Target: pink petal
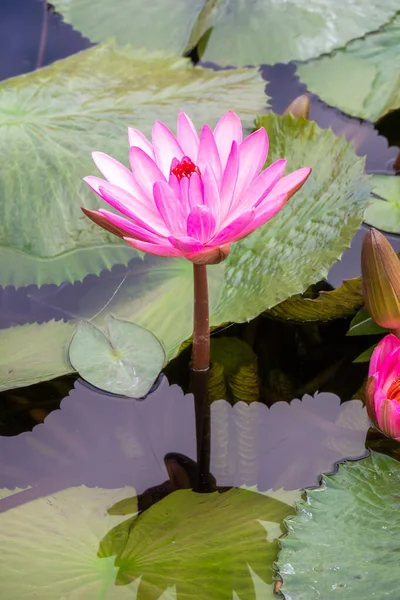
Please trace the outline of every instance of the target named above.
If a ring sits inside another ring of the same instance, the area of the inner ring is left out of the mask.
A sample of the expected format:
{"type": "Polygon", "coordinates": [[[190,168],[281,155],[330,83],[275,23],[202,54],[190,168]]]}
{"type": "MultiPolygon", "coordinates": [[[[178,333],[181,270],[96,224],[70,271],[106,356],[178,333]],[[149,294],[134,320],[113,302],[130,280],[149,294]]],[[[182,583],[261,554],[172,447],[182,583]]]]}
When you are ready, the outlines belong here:
{"type": "Polygon", "coordinates": [[[198,155],[197,164],[202,174],[205,169],[206,165],[210,165],[213,171],[218,184],[221,182],[222,174],[221,162],[213,133],[208,125],[204,125],[201,132],[200,137],[199,151],[198,155]]]}
{"type": "Polygon", "coordinates": [[[239,169],[238,178],[234,195],[235,199],[239,198],[258,174],[265,163],[268,152],[268,137],[264,128],[260,128],[245,139],[239,147],[239,169]]]}
{"type": "Polygon", "coordinates": [[[183,212],[181,204],[174,191],[167,182],[162,181],[155,183],[153,193],[156,206],[169,232],[169,235],[173,234],[178,235],[186,235],[186,216],[183,212]]]}
{"type": "Polygon", "coordinates": [[[237,180],[239,164],[239,154],[237,142],[233,140],[231,149],[222,178],[220,195],[221,199],[221,219],[225,219],[229,215],[229,211],[231,206],[234,192],[237,180]]]}
{"type": "Polygon", "coordinates": [[[212,239],[209,245],[212,246],[220,246],[228,243],[232,243],[245,236],[244,232],[251,224],[254,218],[254,211],[250,210],[243,213],[238,217],[232,221],[221,230],[214,239],[212,239]]]}
{"type": "Polygon", "coordinates": [[[188,236],[184,236],[177,238],[174,236],[169,236],[169,241],[172,245],[183,253],[188,254],[201,252],[204,248],[204,245],[197,240],[188,236]]]}
{"type": "Polygon", "coordinates": [[[259,206],[255,211],[255,217],[253,221],[245,230],[244,235],[248,235],[271,219],[283,208],[286,203],[288,199],[286,194],[281,194],[280,196],[272,198],[267,202],[262,204],[262,211],[259,206]]]}
{"type": "Polygon", "coordinates": [[[396,348],[387,354],[382,363],[379,370],[376,374],[377,384],[380,387],[386,392],[394,381],[398,378],[399,374],[400,358],[399,356],[400,348],[396,348]]]}
{"type": "Polygon", "coordinates": [[[152,243],[165,243],[165,237],[161,236],[146,229],[140,223],[135,223],[108,211],[104,209],[100,209],[98,212],[110,223],[119,229],[124,230],[124,236],[133,237],[152,243]]]}
{"type": "Polygon", "coordinates": [[[104,201],[123,214],[141,224],[154,232],[168,235],[169,233],[166,229],[163,221],[162,221],[156,208],[137,199],[124,190],[108,182],[102,181],[99,189],[99,193],[104,201]]]}
{"type": "Polygon", "coordinates": [[[99,152],[93,152],[92,155],[94,161],[97,167],[107,180],[137,197],[141,197],[142,193],[139,187],[138,187],[131,171],[119,162],[106,154],[99,152]]]}
{"type": "Polygon", "coordinates": [[[171,167],[171,163],[174,158],[180,160],[184,157],[184,152],[175,137],[166,125],[159,121],[155,121],[152,131],[152,138],[154,151],[157,164],[165,177],[168,177],[171,167]]]}
{"type": "MultiPolygon", "coordinates": [[[[204,193],[203,184],[201,178],[195,171],[191,176],[189,180],[188,192],[189,200],[189,204],[192,209],[199,204],[204,204],[204,193]]],[[[182,184],[183,177],[180,184],[182,184]]]]}
{"type": "Polygon", "coordinates": [[[213,171],[209,165],[207,165],[203,174],[202,180],[203,182],[203,201],[205,206],[209,209],[210,213],[213,217],[215,223],[219,226],[220,218],[220,197],[217,182],[213,171]]]}
{"type": "Polygon", "coordinates": [[[207,243],[214,234],[216,223],[215,219],[208,207],[204,205],[198,205],[192,209],[187,220],[187,235],[191,238],[198,240],[203,244],[207,243]]]}
{"type": "MultiPolygon", "coordinates": [[[[179,182],[180,190],[180,199],[184,215],[188,215],[190,211],[190,206],[189,189],[190,181],[193,177],[193,175],[189,180],[187,177],[183,177],[179,182]]],[[[198,195],[198,191],[194,191],[194,196],[198,195]]],[[[201,187],[201,182],[199,177],[199,184],[201,187]]],[[[201,191],[200,194],[201,197],[201,191]]]]}
{"type": "Polygon", "coordinates": [[[199,148],[199,136],[190,118],[186,115],[184,111],[180,111],[177,124],[177,139],[181,148],[182,148],[184,154],[190,158],[197,165],[198,150],[199,148]]]}
{"type": "Polygon", "coordinates": [[[143,133],[138,130],[134,128],[128,127],[128,135],[129,143],[130,147],[134,147],[133,146],[141,148],[149,157],[155,160],[154,150],[152,145],[143,133]]]}
{"type": "Polygon", "coordinates": [[[153,244],[135,239],[125,237],[124,239],[127,243],[129,245],[143,252],[154,255],[168,257],[180,257],[184,256],[182,252],[168,244],[153,244]]]}
{"type": "Polygon", "coordinates": [[[232,142],[235,141],[238,146],[242,143],[242,126],[239,117],[231,111],[228,111],[218,122],[214,130],[214,136],[220,157],[222,169],[225,169],[232,146],[232,142]]]}
{"type": "Polygon", "coordinates": [[[153,187],[155,182],[161,180],[165,181],[165,178],[156,164],[142,149],[134,146],[130,148],[129,158],[134,178],[146,199],[153,201],[153,187]]]}
{"type": "Polygon", "coordinates": [[[390,400],[386,399],[381,405],[380,410],[378,414],[378,424],[380,428],[384,433],[390,437],[395,439],[400,440],[400,403],[396,400],[390,400]]]}
{"type": "Polygon", "coordinates": [[[274,195],[279,195],[283,193],[288,194],[288,199],[296,193],[300,189],[309,176],[311,172],[311,167],[304,167],[293,172],[287,175],[281,179],[276,185],[273,190],[274,195]]]}
{"type": "Polygon", "coordinates": [[[400,347],[400,340],[396,336],[392,334],[388,334],[381,340],[374,350],[372,356],[370,360],[369,369],[369,376],[373,376],[380,371],[382,365],[387,356],[394,350],[400,347]]]}

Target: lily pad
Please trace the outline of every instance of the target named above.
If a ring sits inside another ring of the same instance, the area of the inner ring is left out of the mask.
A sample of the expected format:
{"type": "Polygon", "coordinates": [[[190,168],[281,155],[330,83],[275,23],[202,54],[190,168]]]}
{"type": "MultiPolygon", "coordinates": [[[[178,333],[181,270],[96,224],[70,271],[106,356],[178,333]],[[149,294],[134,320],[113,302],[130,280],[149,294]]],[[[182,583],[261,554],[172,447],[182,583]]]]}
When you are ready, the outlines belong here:
{"type": "Polygon", "coordinates": [[[400,463],[392,458],[372,451],[370,456],[362,461],[341,465],[337,474],[323,478],[321,487],[307,492],[307,501],[297,506],[298,514],[286,521],[288,535],[281,540],[282,548],[277,566],[283,581],[282,591],[287,599],[300,600],[315,600],[333,595],[340,600],[360,598],[367,600],[378,598],[396,598],[400,585],[399,553],[400,547],[400,496],[398,492],[400,485],[400,463]]]}
{"type": "MultiPolygon", "coordinates": [[[[255,114],[264,108],[267,98],[264,93],[265,84],[257,70],[223,71],[216,72],[192,66],[189,60],[174,55],[154,54],[118,47],[113,41],[84,51],[29,74],[2,82],[0,86],[2,113],[0,144],[1,167],[0,174],[0,286],[18,286],[80,280],[89,273],[97,274],[117,263],[126,263],[136,253],[120,240],[95,225],[81,212],[80,207],[97,208],[98,200],[81,179],[95,171],[90,152],[100,149],[127,164],[128,153],[127,125],[135,126],[148,135],[156,117],[175,129],[178,110],[183,107],[192,117],[198,127],[206,121],[213,125],[226,110],[233,109],[243,118],[245,128],[249,131],[255,114]]],[[[99,13],[96,5],[92,15],[99,13]]]]}
{"type": "Polygon", "coordinates": [[[382,176],[376,175],[373,180],[375,185],[373,192],[383,199],[374,199],[371,204],[367,208],[365,212],[364,219],[366,223],[389,233],[393,233],[400,234],[400,177],[396,176],[382,176]]]}
{"type": "MultiPolygon", "coordinates": [[[[301,80],[306,83],[310,91],[318,95],[327,103],[338,108],[351,115],[375,122],[391,111],[400,108],[400,76],[398,70],[398,42],[400,34],[400,13],[386,25],[363,38],[352,41],[343,48],[328,56],[298,66],[298,74],[301,80]]],[[[375,29],[387,19],[376,23],[375,29]]],[[[351,13],[345,10],[347,16],[351,18],[351,13]]],[[[396,11],[400,10],[398,5],[396,11]]]]}
{"type": "Polygon", "coordinates": [[[156,0],[144,5],[138,0],[122,0],[118,5],[118,10],[105,0],[54,0],[55,7],[64,16],[65,20],[93,41],[102,41],[114,34],[120,42],[133,44],[136,48],[159,49],[179,52],[192,49],[206,33],[199,49],[204,59],[223,65],[240,65],[281,62],[286,62],[295,59],[304,60],[325,53],[342,46],[355,37],[359,37],[387,22],[399,8],[396,0],[388,0],[379,6],[366,0],[338,1],[329,5],[323,0],[287,2],[278,3],[273,0],[255,0],[244,2],[240,0],[156,0]]]}
{"type": "Polygon", "coordinates": [[[8,389],[30,385],[43,380],[49,380],[74,371],[73,367],[69,363],[67,357],[67,349],[75,328],[73,324],[60,321],[50,321],[42,324],[34,323],[0,330],[0,391],[8,389]]]}
{"type": "Polygon", "coordinates": [[[111,505],[134,492],[133,488],[111,490],[81,486],[64,490],[53,495],[40,498],[0,513],[0,539],[3,550],[0,562],[0,573],[3,597],[8,599],[29,600],[36,598],[43,600],[54,600],[59,597],[68,600],[82,600],[90,598],[103,598],[108,600],[136,598],[136,586],[115,586],[116,570],[113,557],[98,557],[99,543],[110,528],[124,520],[124,517],[108,516],[106,510],[111,505]]]}
{"type": "Polygon", "coordinates": [[[106,321],[106,328],[105,333],[89,322],[84,321],[80,323],[69,347],[69,357],[72,365],[84,379],[98,388],[120,395],[125,395],[131,397],[143,397],[148,393],[164,365],[165,359],[164,349],[156,337],[149,331],[137,324],[119,320],[109,315],[106,321]]]}
{"type": "MultiPolygon", "coordinates": [[[[182,598],[190,598],[194,600],[231,600],[233,591],[241,598],[256,599],[249,567],[267,583],[272,583],[272,564],[276,558],[278,547],[276,538],[282,531],[279,527],[281,520],[295,511],[287,505],[267,496],[243,489],[233,489],[223,493],[197,494],[189,490],[181,490],[173,493],[137,517],[133,523],[128,521],[129,533],[125,547],[118,552],[115,564],[119,567],[117,583],[122,585],[140,578],[138,600],[157,600],[165,589],[172,585],[176,586],[178,600],[182,598]],[[277,524],[271,540],[267,538],[265,528],[269,529],[269,523],[277,524]]],[[[116,544],[109,543],[114,533],[110,532],[106,539],[106,547],[114,554],[120,544],[120,535],[115,536],[116,544]]]]}

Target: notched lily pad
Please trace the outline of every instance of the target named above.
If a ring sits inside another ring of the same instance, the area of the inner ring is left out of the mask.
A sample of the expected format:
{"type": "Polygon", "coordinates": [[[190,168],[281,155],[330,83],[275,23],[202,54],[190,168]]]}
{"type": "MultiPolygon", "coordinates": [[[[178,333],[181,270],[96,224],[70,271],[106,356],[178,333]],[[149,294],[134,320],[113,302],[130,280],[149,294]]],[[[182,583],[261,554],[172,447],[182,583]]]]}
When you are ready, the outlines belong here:
{"type": "Polygon", "coordinates": [[[382,199],[375,198],[367,208],[365,212],[364,219],[366,223],[389,233],[400,234],[400,176],[389,176],[375,175],[373,181],[374,185],[373,192],[382,199]]]}
{"type": "Polygon", "coordinates": [[[339,466],[338,474],[323,477],[321,487],[307,492],[307,501],[297,506],[298,514],[286,520],[288,535],[280,540],[282,548],[277,565],[283,583],[282,592],[287,600],[315,600],[332,596],[340,600],[388,598],[397,598],[400,587],[399,553],[400,549],[400,463],[391,457],[373,452],[366,459],[356,462],[348,462],[339,466]]]}
{"type": "Polygon", "coordinates": [[[106,391],[119,395],[134,397],[143,397],[148,393],[165,363],[165,352],[157,338],[149,331],[135,324],[108,316],[105,333],[89,322],[81,322],[78,327],[69,347],[69,357],[72,365],[80,374],[88,382],[106,391]]]}

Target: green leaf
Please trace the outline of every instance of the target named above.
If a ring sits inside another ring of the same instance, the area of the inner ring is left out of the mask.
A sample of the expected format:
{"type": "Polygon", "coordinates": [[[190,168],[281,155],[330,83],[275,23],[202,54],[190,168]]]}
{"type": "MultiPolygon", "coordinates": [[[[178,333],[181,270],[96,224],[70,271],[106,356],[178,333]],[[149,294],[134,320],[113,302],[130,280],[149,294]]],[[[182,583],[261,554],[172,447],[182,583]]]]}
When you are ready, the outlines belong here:
{"type": "Polygon", "coordinates": [[[36,598],[43,600],[53,600],[60,598],[82,600],[102,598],[112,600],[136,598],[135,585],[119,587],[115,586],[115,578],[117,570],[114,565],[114,558],[103,558],[97,555],[100,542],[108,530],[125,517],[109,517],[106,511],[109,506],[135,491],[131,488],[116,490],[81,487],[65,489],[53,495],[40,498],[0,513],[0,540],[2,551],[0,570],[3,597],[8,599],[29,600],[36,598]]]}
{"type": "Polygon", "coordinates": [[[353,362],[356,363],[369,362],[370,359],[375,348],[376,348],[377,344],[375,344],[369,348],[359,355],[353,362]]]}
{"type": "Polygon", "coordinates": [[[399,8],[396,0],[388,0],[378,6],[366,0],[351,1],[341,0],[331,4],[318,0],[289,3],[278,3],[273,0],[175,0],[157,0],[144,4],[138,0],[120,0],[118,10],[106,0],[54,0],[54,4],[65,20],[95,42],[102,41],[114,34],[120,42],[133,44],[136,48],[161,49],[179,52],[192,49],[206,33],[207,44],[204,40],[200,44],[204,59],[213,61],[223,65],[240,65],[282,62],[298,59],[304,60],[332,50],[345,44],[350,40],[377,28],[389,20],[399,8]]]}
{"type": "Polygon", "coordinates": [[[400,520],[400,463],[385,455],[373,452],[367,459],[357,462],[350,462],[340,465],[337,475],[323,477],[321,488],[307,491],[307,501],[297,506],[298,514],[286,521],[288,535],[280,540],[282,548],[277,566],[283,579],[282,591],[286,597],[295,600],[316,600],[333,596],[338,599],[356,599],[371,600],[377,598],[397,598],[400,587],[399,552],[400,520]]]}
{"type": "MultiPolygon", "coordinates": [[[[380,29],[363,38],[352,41],[346,46],[330,55],[298,66],[298,74],[301,80],[306,84],[310,91],[318,95],[327,103],[337,107],[348,114],[375,122],[391,111],[400,108],[400,92],[398,66],[398,42],[400,34],[400,13],[392,21],[380,29]]],[[[383,19],[372,28],[376,29],[387,19],[383,19]]],[[[350,15],[347,10],[344,14],[350,15]]],[[[398,4],[396,11],[400,8],[398,4]]]]}
{"type": "Polygon", "coordinates": [[[0,98],[2,109],[0,147],[0,286],[19,286],[80,280],[89,273],[97,274],[117,263],[126,263],[136,252],[93,223],[81,212],[80,207],[98,208],[99,200],[82,180],[85,175],[97,174],[90,152],[99,149],[128,164],[127,125],[134,126],[149,135],[154,121],[160,119],[175,130],[179,109],[183,108],[192,116],[197,127],[208,121],[212,126],[227,109],[235,110],[241,116],[248,132],[252,126],[254,115],[264,107],[267,99],[264,93],[265,82],[256,70],[222,71],[216,72],[192,66],[190,61],[175,55],[151,54],[117,46],[109,42],[74,55],[35,72],[0,83],[0,98]]]}
{"type": "Polygon", "coordinates": [[[84,321],[80,323],[69,347],[69,356],[71,364],[83,378],[96,387],[115,394],[138,398],[145,396],[151,388],[164,365],[165,359],[165,354],[162,346],[158,340],[151,332],[136,324],[116,319],[112,316],[107,316],[105,333],[90,323],[84,321]]]}
{"type": "Polygon", "coordinates": [[[365,308],[361,308],[357,314],[353,319],[350,324],[349,329],[347,333],[348,336],[371,335],[377,335],[390,331],[381,327],[371,318],[365,308]]]}
{"type": "Polygon", "coordinates": [[[281,534],[280,524],[282,519],[294,512],[288,505],[267,496],[242,489],[232,489],[225,493],[197,494],[189,490],[181,490],[173,493],[140,515],[132,524],[126,545],[117,555],[116,564],[119,568],[117,583],[122,584],[140,578],[138,600],[158,599],[169,586],[176,585],[178,598],[231,600],[233,590],[242,598],[248,600],[255,598],[249,567],[266,582],[272,583],[272,564],[276,558],[278,546],[275,538],[281,534]]]}
{"type": "Polygon", "coordinates": [[[295,321],[325,321],[352,315],[359,308],[363,305],[363,299],[361,285],[361,278],[359,277],[353,279],[344,281],[338,288],[331,291],[320,291],[316,298],[311,298],[298,296],[290,298],[267,311],[266,315],[276,318],[295,321]]]}
{"type": "Polygon", "coordinates": [[[209,381],[209,401],[224,399],[234,403],[239,401],[250,402],[257,400],[259,396],[259,390],[257,356],[249,345],[238,338],[232,337],[220,337],[211,340],[211,365],[209,381]]]}
{"type": "Polygon", "coordinates": [[[0,489],[0,500],[1,500],[8,497],[23,491],[29,488],[16,488],[12,490],[6,489],[0,489]]]}
{"type": "Polygon", "coordinates": [[[74,370],[67,360],[67,348],[75,328],[73,324],[60,321],[51,321],[41,324],[36,323],[13,327],[6,329],[0,330],[0,391],[12,388],[27,386],[43,380],[49,380],[64,374],[70,373],[74,370]]]}
{"type": "Polygon", "coordinates": [[[384,199],[374,199],[371,204],[367,207],[364,217],[365,222],[377,228],[390,233],[400,234],[400,177],[392,176],[384,176],[374,175],[373,180],[374,186],[373,193],[384,199]]]}

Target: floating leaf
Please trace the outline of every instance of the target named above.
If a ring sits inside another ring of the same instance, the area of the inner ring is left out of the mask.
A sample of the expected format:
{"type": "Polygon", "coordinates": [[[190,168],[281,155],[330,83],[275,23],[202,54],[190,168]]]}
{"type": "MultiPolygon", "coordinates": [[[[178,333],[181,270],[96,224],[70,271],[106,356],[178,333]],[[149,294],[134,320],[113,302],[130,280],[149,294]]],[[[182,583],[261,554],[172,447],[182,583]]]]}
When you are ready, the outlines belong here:
{"type": "Polygon", "coordinates": [[[259,390],[257,356],[249,345],[238,338],[232,337],[223,337],[211,339],[211,364],[209,386],[209,396],[211,401],[223,399],[231,401],[233,403],[240,401],[251,402],[258,399],[259,395],[259,390]]]}
{"type": "Polygon", "coordinates": [[[53,495],[40,498],[0,513],[0,540],[2,547],[2,555],[0,563],[0,573],[3,597],[8,599],[29,600],[36,598],[43,600],[54,600],[58,598],[85,600],[89,598],[126,599],[136,599],[136,586],[115,587],[115,578],[117,570],[114,565],[114,558],[104,558],[97,556],[100,541],[110,528],[124,520],[124,517],[107,516],[106,508],[134,492],[133,488],[111,490],[81,486],[64,490],[53,495]]]}
{"type": "Polygon", "coordinates": [[[28,488],[20,489],[22,488],[15,488],[14,490],[4,489],[0,489],[0,500],[6,498],[22,491],[23,491],[28,488]]]}
{"type": "Polygon", "coordinates": [[[208,33],[200,46],[204,59],[224,65],[241,65],[282,62],[298,59],[305,60],[344,45],[353,38],[362,36],[369,31],[374,30],[391,18],[399,8],[396,0],[388,0],[378,6],[365,0],[339,0],[332,5],[320,0],[302,1],[294,3],[278,3],[273,0],[253,0],[251,4],[238,0],[156,0],[144,5],[138,0],[121,0],[117,10],[105,0],[54,0],[54,5],[67,21],[93,41],[103,41],[113,34],[123,43],[132,43],[136,48],[159,49],[180,52],[196,45],[203,34],[208,33]]]}
{"type": "Polygon", "coordinates": [[[12,388],[27,386],[43,380],[48,380],[69,373],[74,370],[67,360],[67,350],[71,337],[75,330],[75,325],[59,321],[50,321],[42,324],[34,323],[0,330],[0,391],[12,388]]]}
{"type": "Polygon", "coordinates": [[[338,288],[331,291],[320,291],[316,298],[298,297],[292,297],[269,310],[266,314],[271,317],[296,321],[325,321],[352,315],[359,308],[363,305],[363,299],[361,285],[361,277],[345,280],[338,288]]]}
{"type": "Polygon", "coordinates": [[[288,535],[281,540],[282,548],[277,566],[283,581],[282,591],[286,598],[296,600],[315,600],[333,595],[339,600],[360,598],[367,600],[386,597],[395,599],[400,588],[399,551],[400,521],[400,463],[385,455],[372,452],[370,456],[362,461],[340,465],[337,474],[323,478],[321,487],[307,492],[307,502],[298,505],[298,515],[287,520],[288,535]]]}
{"type": "Polygon", "coordinates": [[[348,336],[369,335],[376,335],[387,332],[388,330],[381,327],[371,318],[365,308],[361,308],[357,314],[353,319],[350,324],[349,330],[347,333],[348,336]]]}
{"type": "Polygon", "coordinates": [[[400,234],[400,177],[392,176],[382,176],[376,175],[373,179],[374,185],[373,192],[384,199],[374,199],[370,205],[366,209],[364,217],[365,222],[377,228],[390,233],[400,234]]]}
{"type": "Polygon", "coordinates": [[[278,546],[275,538],[281,534],[279,525],[283,518],[293,513],[293,509],[284,503],[269,497],[242,489],[233,489],[223,493],[197,494],[189,490],[181,490],[173,493],[140,515],[132,524],[126,546],[118,553],[115,564],[119,567],[117,582],[121,584],[140,578],[138,599],[158,599],[167,587],[176,585],[178,600],[181,598],[231,600],[233,590],[242,598],[250,599],[255,598],[249,567],[266,582],[272,583],[272,564],[276,558],[278,546]],[[266,532],[260,521],[277,524],[272,539],[266,539],[266,532]]]}
{"type": "MultiPolygon", "coordinates": [[[[400,108],[400,92],[398,66],[398,42],[400,34],[400,13],[389,23],[380,29],[363,38],[354,40],[330,56],[324,56],[316,60],[298,66],[298,73],[301,80],[306,83],[310,91],[318,95],[327,103],[337,107],[348,114],[375,122],[392,110],[400,108]]],[[[371,29],[378,29],[379,25],[389,19],[383,19],[371,29]]],[[[344,13],[349,17],[351,13],[344,8],[344,13]]]]}
{"type": "Polygon", "coordinates": [[[151,332],[140,326],[108,316],[106,323],[106,329],[105,333],[88,322],[81,322],[71,342],[69,350],[69,356],[71,363],[84,379],[99,388],[120,395],[125,395],[131,397],[143,397],[148,393],[164,365],[165,355],[163,348],[158,340],[151,332]]]}
{"type": "MultiPolygon", "coordinates": [[[[19,286],[80,280],[89,273],[99,273],[117,263],[126,263],[136,253],[120,240],[95,225],[81,212],[80,207],[98,208],[98,200],[81,179],[86,175],[97,174],[90,153],[100,149],[127,164],[128,158],[127,125],[133,125],[148,135],[156,117],[175,129],[179,109],[183,108],[193,117],[197,127],[208,121],[212,126],[226,110],[233,109],[243,118],[245,127],[250,128],[255,114],[266,104],[265,83],[257,71],[248,69],[237,71],[213,71],[191,66],[190,61],[174,55],[152,54],[119,47],[110,42],[73,55],[35,72],[0,83],[0,97],[2,112],[0,151],[1,161],[0,178],[0,286],[19,286]]],[[[97,5],[91,17],[99,13],[97,5]]],[[[125,24],[127,17],[121,12],[125,24]]]]}

